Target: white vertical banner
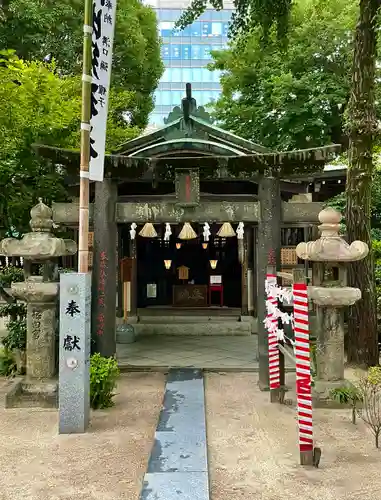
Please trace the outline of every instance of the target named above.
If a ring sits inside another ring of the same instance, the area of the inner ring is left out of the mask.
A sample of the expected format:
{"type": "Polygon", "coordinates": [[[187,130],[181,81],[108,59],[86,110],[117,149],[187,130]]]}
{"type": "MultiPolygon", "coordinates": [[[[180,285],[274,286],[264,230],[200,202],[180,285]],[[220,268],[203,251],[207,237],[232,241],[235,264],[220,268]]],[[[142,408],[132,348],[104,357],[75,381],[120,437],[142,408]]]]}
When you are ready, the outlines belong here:
{"type": "Polygon", "coordinates": [[[103,181],[104,175],[104,165],[108,104],[112,63],[112,55],[116,13],[116,0],[94,0],[93,5],[93,23],[92,46],[92,70],[90,136],[90,161],[89,172],[90,180],[103,181]]]}

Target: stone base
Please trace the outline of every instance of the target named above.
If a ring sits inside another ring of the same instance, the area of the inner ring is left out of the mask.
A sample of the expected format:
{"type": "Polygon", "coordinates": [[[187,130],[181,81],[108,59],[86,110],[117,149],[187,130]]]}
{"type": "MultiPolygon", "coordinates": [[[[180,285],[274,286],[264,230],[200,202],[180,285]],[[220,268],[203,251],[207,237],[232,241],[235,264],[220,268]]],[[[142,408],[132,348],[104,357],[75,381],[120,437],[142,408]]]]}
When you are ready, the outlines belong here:
{"type": "Polygon", "coordinates": [[[315,385],[312,389],[312,399],[313,407],[317,408],[341,409],[346,406],[336,401],[331,398],[330,393],[333,389],[337,389],[350,384],[349,382],[343,379],[338,381],[315,381],[315,385]]]}
{"type": "Polygon", "coordinates": [[[127,344],[134,343],[136,339],[135,331],[133,326],[130,324],[124,323],[116,326],[116,342],[120,344],[127,344]]]}
{"type": "Polygon", "coordinates": [[[11,384],[9,389],[5,397],[5,408],[22,408],[26,407],[47,408],[58,408],[58,382],[54,380],[48,380],[44,381],[32,380],[25,378],[16,378],[11,384]]]}

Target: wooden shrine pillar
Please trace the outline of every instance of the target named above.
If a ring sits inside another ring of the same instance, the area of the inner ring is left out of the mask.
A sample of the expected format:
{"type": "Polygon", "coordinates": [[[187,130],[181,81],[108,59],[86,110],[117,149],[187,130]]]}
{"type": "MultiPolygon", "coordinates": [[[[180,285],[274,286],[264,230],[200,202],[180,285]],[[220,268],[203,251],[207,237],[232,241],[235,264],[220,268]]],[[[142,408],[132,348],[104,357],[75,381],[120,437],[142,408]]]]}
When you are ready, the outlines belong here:
{"type": "Polygon", "coordinates": [[[251,243],[249,247],[248,264],[248,312],[250,316],[256,317],[257,313],[257,294],[256,281],[256,266],[257,230],[257,226],[253,226],[248,229],[248,239],[251,243]]]}
{"type": "Polygon", "coordinates": [[[273,265],[279,271],[280,259],[281,229],[281,209],[280,186],[279,178],[270,173],[260,179],[258,189],[260,208],[260,214],[258,228],[257,276],[257,294],[258,300],[257,304],[258,318],[258,348],[259,370],[259,386],[261,390],[269,390],[268,346],[268,335],[264,324],[264,320],[266,316],[265,295],[265,288],[266,270],[268,265],[273,265]]]}
{"type": "Polygon", "coordinates": [[[138,296],[137,275],[137,248],[136,239],[130,241],[131,270],[130,298],[129,302],[130,308],[130,317],[137,318],[137,300],[138,296]]]}
{"type": "Polygon", "coordinates": [[[241,316],[248,316],[249,312],[248,305],[249,305],[248,290],[249,292],[248,281],[248,271],[249,241],[249,232],[245,231],[243,240],[238,240],[238,244],[242,246],[241,267],[241,293],[242,299],[241,304],[241,316]]]}
{"type": "Polygon", "coordinates": [[[110,179],[105,178],[103,182],[95,182],[95,194],[93,222],[94,228],[94,243],[92,285],[92,326],[93,352],[98,352],[103,356],[109,357],[116,355],[116,304],[117,282],[116,276],[117,266],[117,227],[115,214],[117,197],[117,184],[110,179]]]}

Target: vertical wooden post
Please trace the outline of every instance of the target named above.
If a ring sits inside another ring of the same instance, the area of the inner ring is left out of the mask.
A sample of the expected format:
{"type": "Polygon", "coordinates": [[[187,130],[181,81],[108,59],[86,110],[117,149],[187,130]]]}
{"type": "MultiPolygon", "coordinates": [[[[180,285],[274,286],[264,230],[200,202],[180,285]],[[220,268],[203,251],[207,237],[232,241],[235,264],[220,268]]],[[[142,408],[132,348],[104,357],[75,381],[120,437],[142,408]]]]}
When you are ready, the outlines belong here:
{"type": "Polygon", "coordinates": [[[138,293],[137,282],[137,249],[136,238],[130,242],[130,255],[132,259],[131,272],[130,296],[130,316],[136,318],[137,314],[137,297],[138,293]]]}
{"type": "Polygon", "coordinates": [[[259,180],[259,188],[260,216],[258,228],[257,282],[258,294],[257,311],[258,309],[258,349],[259,371],[259,386],[261,390],[269,390],[269,366],[268,343],[268,335],[264,323],[266,315],[265,296],[265,291],[264,287],[265,283],[267,267],[269,263],[278,269],[280,260],[280,238],[281,216],[280,182],[276,173],[269,172],[259,180]]]}
{"type": "Polygon", "coordinates": [[[241,293],[242,297],[241,302],[241,315],[246,317],[249,313],[248,308],[248,252],[249,232],[246,231],[244,234],[244,239],[238,241],[238,244],[242,244],[243,247],[242,250],[241,275],[241,293]]]}
{"type": "Polygon", "coordinates": [[[107,357],[114,356],[116,352],[116,289],[117,251],[116,247],[117,229],[115,215],[117,196],[117,184],[108,178],[104,178],[103,182],[96,182],[95,187],[94,220],[94,252],[92,280],[92,332],[96,350],[103,356],[107,357]]]}
{"type": "Polygon", "coordinates": [[[252,229],[252,242],[253,246],[252,265],[252,289],[253,293],[252,298],[253,316],[258,319],[258,274],[257,270],[258,266],[257,258],[258,236],[258,228],[255,224],[252,229]]]}
{"type": "Polygon", "coordinates": [[[308,298],[307,287],[303,269],[293,269],[293,300],[295,340],[296,376],[296,389],[298,413],[299,437],[300,461],[300,465],[314,465],[314,460],[312,414],[311,371],[311,359],[309,334],[308,311],[308,298]]]}
{"type": "Polygon", "coordinates": [[[82,89],[81,135],[80,170],[80,188],[79,211],[79,234],[78,257],[78,272],[83,273],[88,273],[88,244],[89,222],[89,174],[90,152],[90,127],[91,109],[92,57],[91,50],[92,46],[93,16],[93,7],[92,0],[85,0],[84,27],[83,60],[82,89]]]}

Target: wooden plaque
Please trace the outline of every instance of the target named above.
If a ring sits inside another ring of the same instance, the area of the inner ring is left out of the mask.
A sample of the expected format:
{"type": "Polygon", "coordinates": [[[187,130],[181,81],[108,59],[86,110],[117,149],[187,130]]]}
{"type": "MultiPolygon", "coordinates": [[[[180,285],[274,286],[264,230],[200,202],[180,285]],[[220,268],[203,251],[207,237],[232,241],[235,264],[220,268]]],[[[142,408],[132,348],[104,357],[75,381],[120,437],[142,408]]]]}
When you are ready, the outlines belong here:
{"type": "Polygon", "coordinates": [[[210,276],[210,283],[211,285],[218,284],[222,284],[222,276],[220,275],[213,275],[215,276],[210,276]]]}
{"type": "Polygon", "coordinates": [[[185,266],[180,266],[178,269],[178,278],[181,280],[188,280],[189,278],[189,268],[185,266]]]}
{"type": "Polygon", "coordinates": [[[94,245],[94,232],[89,232],[88,235],[88,244],[89,248],[92,248],[94,245]]]}
{"type": "Polygon", "coordinates": [[[179,307],[207,307],[208,301],[208,289],[207,285],[173,285],[173,305],[179,307]]]}
{"type": "Polygon", "coordinates": [[[296,252],[296,247],[286,247],[282,248],[281,249],[281,265],[296,265],[298,261],[297,255],[296,252]]]}
{"type": "Polygon", "coordinates": [[[187,207],[195,206],[199,205],[200,199],[200,191],[199,168],[177,168],[175,171],[175,184],[177,204],[180,206],[187,207]]]}

